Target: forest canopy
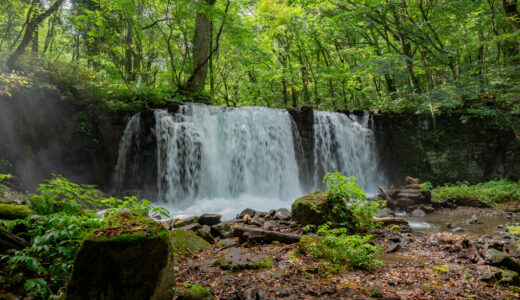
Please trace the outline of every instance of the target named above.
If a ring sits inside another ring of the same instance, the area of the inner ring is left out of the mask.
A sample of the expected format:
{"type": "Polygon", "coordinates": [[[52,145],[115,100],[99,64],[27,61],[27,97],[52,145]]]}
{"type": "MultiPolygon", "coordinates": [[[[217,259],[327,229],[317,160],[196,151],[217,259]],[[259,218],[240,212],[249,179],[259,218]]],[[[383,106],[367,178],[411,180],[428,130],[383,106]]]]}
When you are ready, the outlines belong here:
{"type": "Polygon", "coordinates": [[[462,110],[482,116],[499,115],[513,127],[520,108],[520,20],[517,0],[199,0],[5,0],[0,2],[0,59],[1,65],[0,94],[11,94],[13,88],[30,81],[30,74],[38,70],[44,70],[80,89],[86,89],[108,101],[144,102],[163,101],[183,101],[187,95],[196,95],[190,98],[217,105],[285,107],[311,105],[318,109],[379,109],[385,111],[402,111],[434,114],[446,110],[462,110]]]}

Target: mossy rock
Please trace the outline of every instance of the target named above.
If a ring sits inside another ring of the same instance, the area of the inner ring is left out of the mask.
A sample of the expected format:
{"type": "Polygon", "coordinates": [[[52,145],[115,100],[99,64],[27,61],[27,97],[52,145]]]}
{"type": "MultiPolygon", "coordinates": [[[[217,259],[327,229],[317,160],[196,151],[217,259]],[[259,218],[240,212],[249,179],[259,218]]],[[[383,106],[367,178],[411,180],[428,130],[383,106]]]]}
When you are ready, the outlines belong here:
{"type": "Polygon", "coordinates": [[[27,205],[9,204],[0,204],[0,219],[13,220],[18,219],[22,219],[35,214],[35,212],[30,209],[27,205]]]}
{"type": "Polygon", "coordinates": [[[291,209],[292,210],[291,215],[293,219],[300,223],[304,225],[320,225],[326,222],[326,215],[329,210],[327,205],[328,199],[328,195],[323,192],[318,190],[312,193],[297,199],[293,203],[291,209]]]}
{"type": "Polygon", "coordinates": [[[240,248],[233,247],[225,251],[224,255],[220,257],[215,260],[214,265],[219,267],[224,270],[238,271],[240,270],[251,269],[270,268],[273,264],[273,260],[266,254],[261,254],[253,252],[248,251],[240,248]]]}
{"type": "Polygon", "coordinates": [[[82,244],[76,256],[71,277],[67,288],[66,299],[170,299],[171,288],[174,284],[174,273],[172,249],[168,235],[168,231],[155,221],[135,213],[119,213],[108,218],[106,224],[88,234],[82,244]]]}
{"type": "Polygon", "coordinates": [[[206,249],[210,247],[209,243],[191,231],[185,231],[181,229],[176,228],[169,232],[169,238],[171,242],[174,256],[177,259],[181,259],[193,253],[196,253],[203,249],[206,249]]]}
{"type": "Polygon", "coordinates": [[[187,283],[183,285],[183,286],[180,290],[181,294],[178,299],[187,300],[213,300],[214,296],[207,290],[202,286],[198,284],[191,284],[187,283]]]}

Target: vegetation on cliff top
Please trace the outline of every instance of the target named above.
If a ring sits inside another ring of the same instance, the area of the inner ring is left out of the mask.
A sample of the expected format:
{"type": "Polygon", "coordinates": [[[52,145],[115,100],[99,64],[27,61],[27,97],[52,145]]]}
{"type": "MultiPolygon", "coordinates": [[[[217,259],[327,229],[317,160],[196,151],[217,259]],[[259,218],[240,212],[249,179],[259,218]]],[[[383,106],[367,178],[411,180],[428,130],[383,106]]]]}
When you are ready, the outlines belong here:
{"type": "Polygon", "coordinates": [[[478,117],[492,117],[513,128],[518,128],[520,80],[519,27],[518,4],[516,0],[493,1],[373,1],[279,1],[267,0],[253,1],[97,1],[22,1],[6,0],[0,4],[0,58],[3,70],[0,79],[0,95],[8,97],[19,93],[21,88],[34,85],[63,90],[63,97],[101,100],[112,109],[136,109],[161,105],[166,101],[190,100],[232,106],[256,105],[274,107],[311,105],[320,109],[360,109],[378,108],[383,110],[435,113],[445,110],[461,109],[478,117]]]}

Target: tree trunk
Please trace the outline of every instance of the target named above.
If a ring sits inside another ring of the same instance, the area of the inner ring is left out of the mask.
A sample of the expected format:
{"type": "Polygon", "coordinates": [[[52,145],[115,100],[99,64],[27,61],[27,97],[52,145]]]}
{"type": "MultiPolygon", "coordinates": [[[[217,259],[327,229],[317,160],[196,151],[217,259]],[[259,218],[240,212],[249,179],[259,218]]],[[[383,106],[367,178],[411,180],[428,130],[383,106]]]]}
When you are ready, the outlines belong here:
{"type": "Polygon", "coordinates": [[[27,46],[30,42],[33,37],[33,35],[39,24],[57,10],[65,0],[56,0],[46,11],[39,15],[31,19],[27,25],[21,42],[15,50],[9,57],[7,61],[7,67],[10,69],[15,69],[16,63],[19,58],[24,52],[27,46]]]}
{"type": "Polygon", "coordinates": [[[193,92],[198,92],[204,89],[208,71],[208,58],[210,55],[210,41],[212,26],[212,24],[202,6],[203,5],[213,6],[217,0],[204,0],[205,4],[200,4],[197,12],[195,28],[195,34],[193,42],[193,66],[194,68],[193,73],[187,85],[187,90],[193,92]]]}
{"type": "MultiPolygon", "coordinates": [[[[502,2],[507,18],[510,23],[512,27],[513,31],[520,31],[520,16],[517,7],[517,0],[502,0],[502,2]]],[[[506,47],[506,52],[509,57],[514,57],[511,62],[516,65],[520,65],[520,58],[514,56],[520,56],[520,41],[516,41],[516,43],[511,41],[505,41],[506,47]]]]}

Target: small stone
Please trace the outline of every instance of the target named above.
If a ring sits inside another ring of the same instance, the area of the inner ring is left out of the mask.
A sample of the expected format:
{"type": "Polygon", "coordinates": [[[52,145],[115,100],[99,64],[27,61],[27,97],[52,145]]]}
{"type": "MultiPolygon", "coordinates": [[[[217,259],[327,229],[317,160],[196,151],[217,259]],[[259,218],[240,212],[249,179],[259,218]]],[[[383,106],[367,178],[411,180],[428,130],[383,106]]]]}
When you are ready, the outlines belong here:
{"type": "Polygon", "coordinates": [[[433,206],[429,205],[424,205],[420,207],[427,213],[431,213],[435,211],[435,208],[433,206]]]}
{"type": "Polygon", "coordinates": [[[452,231],[452,232],[457,233],[464,232],[464,229],[459,227],[455,227],[457,228],[453,228],[452,231]]]}
{"type": "Polygon", "coordinates": [[[277,228],[281,227],[280,226],[280,225],[277,221],[271,220],[266,222],[265,222],[263,226],[263,228],[267,230],[271,230],[277,228]]]}
{"type": "Polygon", "coordinates": [[[200,219],[198,220],[199,224],[204,225],[212,226],[217,224],[221,222],[220,221],[222,217],[220,214],[206,213],[208,214],[204,214],[198,218],[200,219]]]}
{"type": "Polygon", "coordinates": [[[289,220],[291,218],[291,214],[290,213],[287,209],[283,208],[277,210],[274,216],[274,219],[279,220],[289,220]]]}
{"type": "Polygon", "coordinates": [[[255,218],[265,218],[267,214],[266,212],[255,212],[254,217],[255,218]]]}
{"type": "Polygon", "coordinates": [[[269,300],[268,296],[262,291],[258,291],[256,296],[256,300],[269,300]]]}
{"type": "Polygon", "coordinates": [[[454,227],[454,225],[450,223],[446,223],[446,227],[449,229],[452,229],[456,227],[455,225],[454,227]]]}
{"type": "Polygon", "coordinates": [[[195,232],[202,228],[202,227],[203,226],[198,223],[192,223],[194,224],[190,224],[182,227],[181,229],[184,231],[193,231],[195,232]]]}
{"type": "Polygon", "coordinates": [[[198,218],[197,216],[193,216],[188,218],[178,220],[174,223],[174,227],[177,228],[181,228],[191,224],[197,223],[198,222],[198,218]]]}
{"type": "Polygon", "coordinates": [[[482,224],[485,222],[481,219],[476,217],[476,216],[472,216],[474,217],[466,222],[468,224],[482,224]]]}
{"type": "Polygon", "coordinates": [[[497,282],[500,284],[506,286],[515,285],[519,285],[520,283],[520,277],[518,273],[514,271],[508,270],[503,270],[501,273],[501,279],[497,282]]]}
{"type": "Polygon", "coordinates": [[[207,225],[203,225],[201,229],[199,229],[198,234],[201,237],[209,243],[211,244],[215,243],[214,238],[211,234],[211,228],[207,225]]]}
{"type": "Polygon", "coordinates": [[[272,217],[270,218],[274,217],[274,216],[276,212],[277,211],[273,209],[268,212],[268,217],[272,217]]]}
{"type": "Polygon", "coordinates": [[[417,208],[416,209],[411,212],[413,213],[411,213],[413,217],[423,217],[427,214],[422,210],[423,209],[417,208]]]}
{"type": "Polygon", "coordinates": [[[255,210],[248,208],[244,209],[239,215],[239,219],[245,218],[244,217],[245,215],[254,216],[256,212],[255,210]]]}
{"type": "Polygon", "coordinates": [[[211,234],[216,237],[220,237],[227,238],[232,236],[233,234],[230,224],[223,222],[225,223],[220,223],[216,225],[211,226],[211,234]]]}
{"type": "Polygon", "coordinates": [[[390,245],[388,249],[384,252],[388,254],[396,252],[401,248],[401,245],[399,243],[395,243],[395,244],[390,245]]]}

